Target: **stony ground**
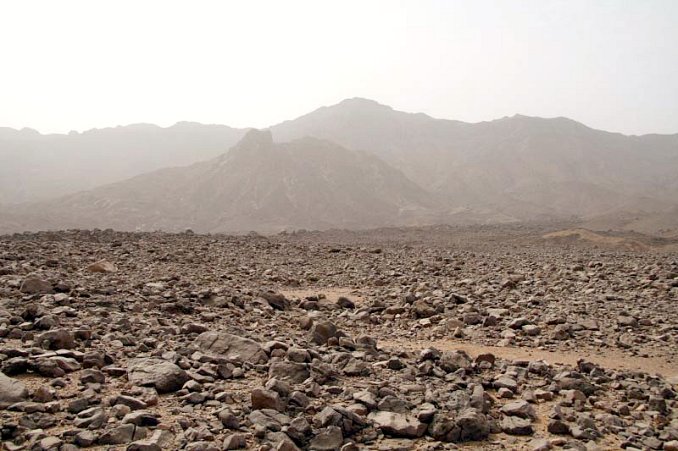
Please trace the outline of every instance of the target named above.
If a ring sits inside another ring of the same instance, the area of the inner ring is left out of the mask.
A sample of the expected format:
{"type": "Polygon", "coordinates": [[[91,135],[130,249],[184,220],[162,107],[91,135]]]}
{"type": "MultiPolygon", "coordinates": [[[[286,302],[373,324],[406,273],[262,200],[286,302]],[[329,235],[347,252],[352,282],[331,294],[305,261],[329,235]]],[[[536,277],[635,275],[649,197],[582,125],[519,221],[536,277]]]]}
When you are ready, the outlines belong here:
{"type": "Polygon", "coordinates": [[[444,449],[678,449],[678,254],[664,251],[639,252],[542,240],[543,229],[526,227],[442,228],[288,234],[240,237],[98,231],[27,234],[0,237],[0,431],[4,449],[193,449],[353,450],[444,449]]]}

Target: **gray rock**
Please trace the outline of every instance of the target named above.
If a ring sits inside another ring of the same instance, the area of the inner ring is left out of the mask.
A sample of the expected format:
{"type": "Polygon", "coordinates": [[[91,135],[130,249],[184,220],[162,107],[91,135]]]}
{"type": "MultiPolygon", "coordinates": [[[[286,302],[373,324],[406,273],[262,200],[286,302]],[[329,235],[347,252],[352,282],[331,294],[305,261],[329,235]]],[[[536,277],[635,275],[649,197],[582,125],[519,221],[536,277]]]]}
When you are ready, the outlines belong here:
{"type": "Polygon", "coordinates": [[[442,369],[447,372],[453,372],[461,368],[468,368],[472,365],[473,361],[469,355],[465,351],[457,350],[455,351],[444,351],[441,356],[439,364],[442,369]]]}
{"type": "Polygon", "coordinates": [[[512,435],[531,435],[533,432],[533,428],[529,419],[511,416],[505,416],[501,421],[500,426],[503,432],[512,435]]]}
{"type": "Polygon", "coordinates": [[[75,426],[80,428],[97,429],[101,428],[108,421],[108,416],[102,407],[93,407],[92,408],[86,409],[78,413],[76,419],[72,422],[75,426]]]}
{"type": "Polygon", "coordinates": [[[0,409],[5,409],[9,406],[15,403],[25,401],[28,397],[28,391],[24,384],[16,379],[10,378],[0,371],[0,409]]]}
{"type": "Polygon", "coordinates": [[[237,429],[241,426],[237,416],[235,416],[232,412],[227,409],[224,409],[218,412],[217,416],[224,427],[228,429],[237,429]]]}
{"type": "Polygon", "coordinates": [[[63,443],[63,442],[60,438],[53,436],[49,436],[44,438],[39,441],[39,449],[44,451],[51,450],[58,450],[63,443]]]}
{"type": "Polygon", "coordinates": [[[338,450],[343,443],[343,434],[341,428],[334,426],[330,426],[323,429],[310,441],[310,450],[324,451],[331,451],[338,450]]]}
{"type": "Polygon", "coordinates": [[[475,409],[470,408],[463,411],[460,414],[455,420],[456,425],[460,431],[459,437],[460,441],[481,440],[486,439],[490,432],[490,426],[486,416],[475,409]]]}
{"type": "Polygon", "coordinates": [[[275,447],[275,451],[300,451],[300,449],[290,438],[284,437],[279,441],[275,447]]]}
{"type": "Polygon", "coordinates": [[[56,329],[58,330],[47,331],[37,336],[35,340],[38,345],[46,349],[54,350],[63,349],[71,349],[75,347],[75,341],[72,333],[65,329],[56,329]]]}
{"type": "Polygon", "coordinates": [[[228,450],[245,449],[247,446],[247,436],[242,433],[235,433],[226,437],[224,441],[222,449],[224,450],[228,450]]]}
{"type": "Polygon", "coordinates": [[[288,416],[273,409],[263,409],[261,410],[253,410],[248,416],[249,421],[254,425],[257,426],[274,431],[281,431],[282,426],[290,424],[291,420],[288,416]]]}
{"type": "Polygon", "coordinates": [[[150,438],[135,441],[127,447],[126,451],[159,451],[169,449],[173,438],[172,434],[168,431],[162,430],[155,430],[150,438]]]}
{"type": "Polygon", "coordinates": [[[307,364],[287,361],[277,361],[272,363],[271,364],[269,370],[269,377],[288,382],[298,384],[304,382],[310,375],[310,371],[307,364]]]}
{"type": "Polygon", "coordinates": [[[180,389],[190,378],[186,372],[176,365],[170,362],[159,359],[147,358],[138,358],[130,360],[128,364],[128,378],[130,382],[143,386],[154,386],[159,393],[166,393],[175,391],[180,389]]]}
{"type": "Polygon", "coordinates": [[[384,434],[395,437],[414,438],[421,437],[427,429],[427,425],[421,422],[414,417],[399,413],[384,411],[377,411],[369,414],[368,419],[374,423],[375,427],[381,429],[384,434]]]}
{"type": "Polygon", "coordinates": [[[30,294],[48,294],[53,292],[53,288],[52,284],[48,281],[34,276],[29,276],[23,280],[19,290],[23,293],[30,294]]]}
{"type": "Polygon", "coordinates": [[[252,363],[265,363],[269,358],[260,344],[250,339],[226,333],[214,332],[204,332],[196,338],[193,345],[201,351],[209,355],[252,363]]]}
{"type": "Polygon", "coordinates": [[[523,418],[536,418],[536,413],[533,406],[526,401],[522,400],[517,400],[506,404],[501,408],[501,412],[509,416],[515,416],[523,418]]]}
{"type": "Polygon", "coordinates": [[[139,440],[145,438],[146,434],[146,430],[143,428],[138,428],[132,424],[124,424],[102,434],[98,439],[98,443],[102,445],[117,445],[129,443],[135,440],[139,440]]]}
{"type": "Polygon", "coordinates": [[[74,439],[75,444],[80,447],[87,447],[91,446],[96,442],[97,436],[92,431],[84,430],[77,433],[74,439]]]}

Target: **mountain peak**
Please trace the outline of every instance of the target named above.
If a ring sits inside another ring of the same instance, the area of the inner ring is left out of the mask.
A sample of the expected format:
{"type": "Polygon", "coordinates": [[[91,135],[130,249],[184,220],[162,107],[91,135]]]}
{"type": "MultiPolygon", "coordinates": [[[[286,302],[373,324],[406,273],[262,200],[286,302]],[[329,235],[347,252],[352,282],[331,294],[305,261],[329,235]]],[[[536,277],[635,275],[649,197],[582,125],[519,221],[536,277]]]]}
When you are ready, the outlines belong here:
{"type": "Polygon", "coordinates": [[[249,147],[247,148],[255,147],[259,148],[270,147],[273,143],[272,132],[268,129],[251,129],[245,134],[238,144],[238,147],[249,147]]]}
{"type": "Polygon", "coordinates": [[[342,101],[335,105],[335,107],[347,107],[352,109],[356,109],[385,110],[392,110],[391,107],[380,103],[374,100],[365,98],[357,97],[349,98],[342,101]]]}
{"type": "Polygon", "coordinates": [[[267,129],[250,129],[241,139],[236,145],[232,147],[230,151],[225,154],[228,158],[250,158],[247,156],[260,155],[274,148],[274,144],[271,131],[267,129]]]}

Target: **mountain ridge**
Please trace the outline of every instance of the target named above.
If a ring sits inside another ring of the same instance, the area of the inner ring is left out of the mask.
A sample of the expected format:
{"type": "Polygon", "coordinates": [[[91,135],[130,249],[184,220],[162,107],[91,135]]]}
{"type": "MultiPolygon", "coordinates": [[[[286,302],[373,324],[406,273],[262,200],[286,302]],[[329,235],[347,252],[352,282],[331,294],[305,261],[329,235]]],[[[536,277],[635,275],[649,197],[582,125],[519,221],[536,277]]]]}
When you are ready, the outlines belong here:
{"type": "MultiPolygon", "coordinates": [[[[323,106],[297,118],[271,126],[268,132],[184,122],[165,128],[149,125],[102,129],[75,135],[61,135],[55,140],[83,140],[125,136],[110,139],[133,155],[132,162],[121,166],[126,178],[169,165],[182,172],[181,168],[197,160],[217,166],[225,164],[244,148],[251,154],[259,147],[274,159],[292,143],[303,148],[309,163],[305,168],[303,160],[290,157],[280,164],[292,164],[297,175],[318,170],[318,157],[309,148],[353,152],[352,170],[361,177],[369,176],[359,165],[375,165],[368,157],[374,157],[381,162],[379,177],[393,177],[394,186],[412,193],[417,190],[426,193],[427,200],[408,219],[409,223],[513,222],[578,218],[584,220],[605,216],[605,223],[619,211],[641,211],[661,219],[663,230],[671,215],[661,215],[678,205],[678,134],[631,136],[597,130],[567,118],[540,118],[521,115],[473,124],[445,119],[436,119],[424,114],[402,112],[369,99],[352,98],[330,106],[323,106]],[[193,141],[197,136],[203,144],[197,147],[193,141]],[[413,185],[406,187],[400,182],[403,178],[413,185]]],[[[12,190],[40,182],[53,194],[60,194],[51,179],[42,180],[40,168],[30,166],[5,170],[6,178],[0,177],[0,202],[12,190]]],[[[274,212],[276,218],[257,217],[267,228],[348,226],[352,227],[379,226],[383,220],[350,221],[340,218],[304,223],[297,218],[274,212]]],[[[88,153],[94,161],[84,169],[95,168],[89,178],[99,185],[114,182],[135,185],[137,177],[121,182],[96,176],[106,158],[120,166],[120,154],[97,151],[88,153]]],[[[310,189],[339,202],[340,194],[328,192],[327,180],[305,176],[304,181],[310,189]]],[[[80,200],[103,192],[91,184],[79,189],[80,200]]],[[[272,170],[266,175],[282,189],[289,189],[281,175],[272,170]]],[[[59,176],[70,180],[77,173],[66,167],[59,176]]],[[[258,223],[243,219],[242,225],[256,229],[258,223]]],[[[176,227],[170,220],[157,222],[163,227],[176,227]]],[[[60,156],[59,150],[51,149],[51,161],[60,156]]],[[[381,193],[383,201],[392,206],[394,200],[381,193]]],[[[295,209],[295,199],[280,199],[295,209]]],[[[37,135],[32,131],[25,131],[29,141],[37,135]]],[[[232,180],[233,174],[222,174],[223,180],[232,180]]],[[[96,204],[107,203],[93,197],[89,200],[96,204]]],[[[253,198],[243,195],[243,203],[251,202],[253,198]]],[[[317,217],[318,209],[305,212],[317,217]]],[[[33,153],[43,155],[45,149],[39,148],[33,153]]],[[[0,132],[0,164],[3,139],[0,132]]],[[[306,194],[292,191],[302,200],[306,194]]],[[[249,213],[235,209],[243,218],[249,213]]],[[[181,222],[171,211],[167,216],[181,222]]],[[[183,185],[190,192],[190,182],[183,185]]]]}
{"type": "MultiPolygon", "coordinates": [[[[294,121],[317,111],[343,105],[359,104],[366,105],[374,105],[385,110],[389,110],[405,114],[426,117],[433,120],[453,122],[470,125],[484,124],[511,119],[518,119],[522,118],[548,121],[563,120],[581,125],[592,130],[630,137],[659,136],[678,136],[678,130],[674,133],[654,133],[632,134],[592,127],[576,119],[565,116],[556,116],[550,117],[536,116],[519,113],[492,119],[474,122],[438,117],[422,112],[410,112],[396,109],[388,105],[383,104],[376,100],[364,97],[350,97],[333,104],[321,106],[309,112],[295,118],[286,120],[265,127],[257,128],[260,130],[267,129],[283,123],[294,121]]],[[[140,122],[101,127],[96,127],[80,130],[72,130],[68,132],[56,132],[44,133],[34,128],[27,126],[19,128],[4,126],[0,126],[0,135],[3,131],[12,132],[30,131],[42,136],[67,136],[71,134],[81,134],[98,131],[140,126],[150,126],[161,129],[170,129],[184,125],[191,125],[209,127],[225,127],[244,130],[254,129],[256,127],[232,127],[226,124],[218,123],[206,123],[188,120],[181,120],[169,125],[163,126],[150,122],[140,122]]]]}
{"type": "Polygon", "coordinates": [[[41,212],[23,227],[39,222],[51,228],[117,228],[123,230],[166,230],[179,231],[189,228],[200,232],[277,231],[304,228],[329,228],[338,225],[348,228],[360,228],[390,224],[418,223],[422,213],[428,214],[439,206],[433,197],[374,156],[344,149],[330,142],[308,137],[286,143],[274,143],[270,131],[250,130],[230,151],[210,160],[183,167],[167,168],[51,201],[17,207],[14,211],[16,218],[29,217],[32,212],[41,212]]]}

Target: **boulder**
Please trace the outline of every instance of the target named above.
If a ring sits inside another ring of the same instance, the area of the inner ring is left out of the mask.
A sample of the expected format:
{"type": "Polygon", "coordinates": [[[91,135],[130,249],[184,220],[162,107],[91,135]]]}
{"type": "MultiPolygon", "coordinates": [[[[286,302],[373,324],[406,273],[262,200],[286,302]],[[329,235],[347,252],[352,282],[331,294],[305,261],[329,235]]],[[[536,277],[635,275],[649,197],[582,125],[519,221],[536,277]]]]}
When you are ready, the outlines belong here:
{"type": "Polygon", "coordinates": [[[473,361],[469,355],[465,352],[460,350],[454,351],[446,351],[442,353],[439,363],[440,367],[447,372],[453,372],[461,368],[466,368],[470,367],[473,361]]]}
{"type": "Polygon", "coordinates": [[[23,383],[15,379],[11,378],[0,372],[0,409],[4,409],[13,404],[18,402],[25,401],[28,397],[28,391],[23,383]]]}
{"type": "Polygon", "coordinates": [[[461,441],[482,440],[488,437],[490,430],[490,426],[486,416],[473,408],[462,411],[455,421],[456,425],[460,430],[459,440],[461,441]]]}
{"type": "Polygon", "coordinates": [[[20,289],[21,292],[27,294],[48,294],[53,292],[53,288],[52,284],[48,281],[34,276],[29,276],[23,280],[20,289]]]}
{"type": "Polygon", "coordinates": [[[71,349],[75,347],[74,335],[66,329],[57,329],[42,333],[36,337],[35,342],[43,348],[52,350],[65,349],[71,349]]]}
{"type": "Polygon", "coordinates": [[[128,378],[130,382],[143,386],[154,386],[159,393],[166,393],[175,391],[181,389],[184,383],[190,379],[189,375],[183,370],[173,363],[159,359],[149,358],[137,358],[131,360],[128,365],[128,378]]]}
{"type": "Polygon", "coordinates": [[[322,430],[310,441],[310,449],[321,451],[329,451],[338,450],[341,446],[343,442],[343,434],[341,428],[334,426],[330,426],[322,430]]]}
{"type": "Polygon", "coordinates": [[[509,416],[515,416],[523,418],[535,418],[536,416],[535,410],[533,406],[526,401],[522,400],[518,400],[506,404],[501,408],[501,412],[509,416]]]}
{"type": "Polygon", "coordinates": [[[304,382],[310,375],[310,371],[307,364],[287,361],[277,361],[272,363],[269,369],[269,377],[296,384],[304,382]]]}
{"type": "Polygon", "coordinates": [[[323,345],[327,343],[329,339],[336,336],[337,332],[337,327],[333,323],[328,321],[323,321],[325,322],[314,323],[311,329],[310,337],[312,342],[319,345],[323,345]]]}
{"type": "Polygon", "coordinates": [[[193,344],[196,348],[205,353],[212,356],[255,363],[264,363],[269,359],[261,345],[253,340],[235,335],[226,333],[214,332],[202,332],[195,340],[193,344]]]}
{"type": "Polygon", "coordinates": [[[427,429],[427,425],[421,422],[414,417],[404,414],[386,411],[377,411],[369,414],[368,419],[372,421],[377,428],[381,429],[384,434],[395,437],[412,438],[421,437],[427,429]]]}
{"type": "Polygon", "coordinates": [[[500,424],[502,431],[508,434],[513,435],[530,435],[533,433],[533,429],[531,423],[532,422],[528,419],[518,417],[508,416],[503,418],[500,424]]]}

